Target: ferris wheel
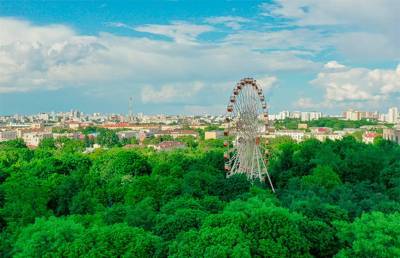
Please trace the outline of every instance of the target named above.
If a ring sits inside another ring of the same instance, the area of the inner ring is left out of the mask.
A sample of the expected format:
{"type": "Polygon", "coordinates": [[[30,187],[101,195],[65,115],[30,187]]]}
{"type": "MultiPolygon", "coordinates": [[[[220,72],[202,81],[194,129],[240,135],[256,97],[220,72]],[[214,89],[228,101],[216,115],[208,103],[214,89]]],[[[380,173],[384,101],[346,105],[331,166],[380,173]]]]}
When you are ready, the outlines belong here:
{"type": "Polygon", "coordinates": [[[260,138],[263,133],[268,133],[268,118],[267,105],[261,88],[253,78],[243,78],[234,88],[227,109],[226,121],[229,125],[225,128],[224,135],[232,137],[232,141],[225,141],[224,144],[226,151],[224,154],[225,162],[225,168],[228,177],[237,174],[246,174],[249,180],[259,180],[264,182],[267,178],[273,192],[275,192],[275,190],[267,170],[267,153],[260,144],[260,138]]]}

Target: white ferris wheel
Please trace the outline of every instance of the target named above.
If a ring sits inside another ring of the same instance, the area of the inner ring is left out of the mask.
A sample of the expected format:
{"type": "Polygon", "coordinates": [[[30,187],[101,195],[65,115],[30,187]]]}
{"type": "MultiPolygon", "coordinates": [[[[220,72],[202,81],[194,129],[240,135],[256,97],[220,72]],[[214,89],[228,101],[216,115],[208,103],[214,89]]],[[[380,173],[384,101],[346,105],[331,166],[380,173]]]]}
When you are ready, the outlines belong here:
{"type": "Polygon", "coordinates": [[[228,125],[224,132],[225,136],[232,136],[233,142],[225,141],[226,152],[224,153],[225,163],[225,168],[228,177],[237,174],[246,174],[249,180],[259,180],[263,182],[267,179],[273,192],[275,192],[275,190],[267,170],[267,153],[260,144],[260,138],[262,134],[268,134],[268,118],[267,105],[261,88],[253,78],[243,78],[234,88],[227,109],[226,121],[228,125]]]}

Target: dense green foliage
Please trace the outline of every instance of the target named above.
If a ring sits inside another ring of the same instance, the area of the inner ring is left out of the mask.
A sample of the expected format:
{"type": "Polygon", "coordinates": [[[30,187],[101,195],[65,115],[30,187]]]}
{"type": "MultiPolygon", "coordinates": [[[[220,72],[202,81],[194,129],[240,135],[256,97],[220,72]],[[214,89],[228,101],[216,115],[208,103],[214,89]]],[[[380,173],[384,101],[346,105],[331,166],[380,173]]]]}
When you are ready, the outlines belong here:
{"type": "MultiPolygon", "coordinates": [[[[400,146],[381,140],[372,145],[363,144],[348,136],[341,141],[327,141],[323,143],[312,139],[298,144],[286,138],[277,139],[270,144],[269,170],[277,191],[275,195],[261,182],[252,184],[242,175],[226,178],[223,169],[222,140],[201,141],[184,150],[159,152],[144,148],[128,149],[117,147],[106,150],[97,150],[90,154],[82,154],[84,144],[76,140],[43,141],[37,150],[30,150],[20,141],[0,143],[0,257],[246,257],[400,257],[400,146]]],[[[194,139],[181,139],[189,142],[194,139]]]]}

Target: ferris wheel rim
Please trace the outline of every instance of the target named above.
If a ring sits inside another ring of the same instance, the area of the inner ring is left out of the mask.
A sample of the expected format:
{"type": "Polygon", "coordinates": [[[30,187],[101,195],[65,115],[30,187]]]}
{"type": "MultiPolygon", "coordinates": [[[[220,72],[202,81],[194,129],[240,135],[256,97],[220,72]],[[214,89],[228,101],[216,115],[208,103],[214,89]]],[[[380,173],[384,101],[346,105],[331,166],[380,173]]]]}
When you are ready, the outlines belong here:
{"type": "Polygon", "coordinates": [[[251,86],[253,90],[257,93],[255,96],[251,96],[255,102],[259,101],[260,105],[261,111],[259,115],[262,115],[263,120],[266,127],[268,126],[268,106],[266,102],[266,99],[263,93],[262,87],[260,87],[255,79],[248,77],[249,78],[244,78],[239,81],[234,88],[232,93],[230,97],[230,102],[227,108],[226,122],[228,122],[228,131],[232,129],[231,123],[233,119],[236,115],[235,114],[234,104],[235,104],[242,91],[247,87],[251,86]]]}

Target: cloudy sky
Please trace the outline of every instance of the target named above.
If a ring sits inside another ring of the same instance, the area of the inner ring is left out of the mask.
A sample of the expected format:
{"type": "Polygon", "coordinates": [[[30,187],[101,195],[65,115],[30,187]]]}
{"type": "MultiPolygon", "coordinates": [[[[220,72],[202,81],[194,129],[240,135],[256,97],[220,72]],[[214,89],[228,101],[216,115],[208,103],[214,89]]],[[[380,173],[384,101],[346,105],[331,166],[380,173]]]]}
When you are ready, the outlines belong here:
{"type": "Polygon", "coordinates": [[[385,110],[391,105],[400,106],[400,0],[278,0],[269,2],[257,1],[164,1],[50,1],[0,1],[0,114],[25,113],[79,109],[85,112],[127,112],[129,95],[134,97],[134,112],[153,113],[223,113],[233,86],[241,77],[255,77],[263,87],[272,112],[283,110],[319,110],[329,113],[337,113],[349,107],[368,110],[385,110]]]}

